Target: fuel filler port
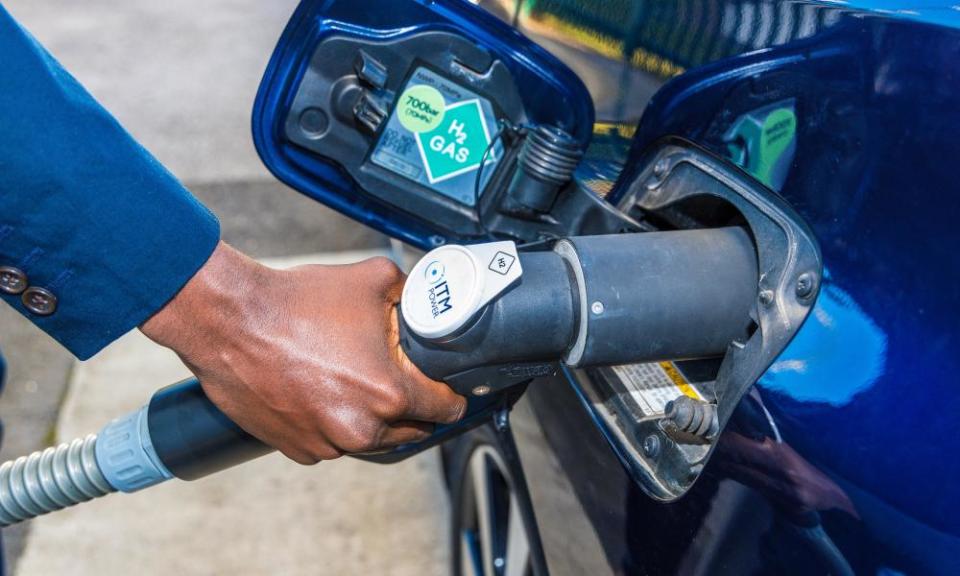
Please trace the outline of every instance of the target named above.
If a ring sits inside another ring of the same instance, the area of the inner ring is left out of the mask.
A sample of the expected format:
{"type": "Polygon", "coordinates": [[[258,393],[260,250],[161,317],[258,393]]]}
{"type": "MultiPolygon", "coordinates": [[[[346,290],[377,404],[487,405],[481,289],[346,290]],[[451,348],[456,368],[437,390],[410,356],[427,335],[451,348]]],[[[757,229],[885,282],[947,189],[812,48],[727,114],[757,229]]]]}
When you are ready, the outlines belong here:
{"type": "Polygon", "coordinates": [[[427,253],[411,272],[402,297],[401,338],[409,358],[429,376],[444,381],[466,396],[481,396],[566,368],[573,372],[592,408],[651,495],[667,501],[685,492],[700,473],[734,407],[803,321],[813,300],[810,294],[801,297],[786,284],[795,276],[819,277],[819,254],[806,229],[781,204],[693,148],[667,146],[619,207],[662,228],[658,231],[568,237],[537,245],[537,251],[521,250],[511,241],[439,248],[427,253]],[[674,218],[691,228],[671,227],[670,210],[687,213],[674,218]]]}

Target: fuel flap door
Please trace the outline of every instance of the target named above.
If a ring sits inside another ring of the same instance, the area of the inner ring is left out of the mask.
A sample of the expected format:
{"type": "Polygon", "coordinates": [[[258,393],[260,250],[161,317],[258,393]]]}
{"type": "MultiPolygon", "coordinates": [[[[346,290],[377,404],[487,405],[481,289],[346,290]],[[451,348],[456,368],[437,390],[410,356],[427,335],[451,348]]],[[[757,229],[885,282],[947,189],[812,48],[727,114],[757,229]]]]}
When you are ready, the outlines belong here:
{"type": "Polygon", "coordinates": [[[281,180],[297,190],[365,224],[425,250],[451,242],[464,243],[502,237],[526,240],[546,229],[559,236],[568,232],[567,224],[549,216],[561,189],[570,179],[591,134],[594,112],[589,94],[577,76],[554,57],[498,19],[465,1],[302,1],[285,30],[268,65],[253,109],[253,140],[266,166],[281,180]]]}

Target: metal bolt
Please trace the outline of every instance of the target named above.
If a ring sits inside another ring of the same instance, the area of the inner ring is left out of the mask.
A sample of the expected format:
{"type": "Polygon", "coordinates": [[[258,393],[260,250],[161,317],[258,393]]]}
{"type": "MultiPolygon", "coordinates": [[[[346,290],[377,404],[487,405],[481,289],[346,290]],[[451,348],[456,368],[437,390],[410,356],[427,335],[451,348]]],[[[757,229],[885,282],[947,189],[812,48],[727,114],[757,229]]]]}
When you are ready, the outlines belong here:
{"type": "Polygon", "coordinates": [[[644,454],[650,458],[655,458],[659,454],[660,448],[660,441],[658,436],[652,434],[644,438],[642,445],[644,454]]]}
{"type": "Polygon", "coordinates": [[[796,294],[798,298],[806,298],[812,295],[815,285],[813,276],[810,272],[805,272],[798,277],[796,285],[796,294]]]}
{"type": "Polygon", "coordinates": [[[438,235],[434,235],[429,238],[430,243],[434,246],[438,246],[442,245],[446,243],[446,239],[438,235]]]}
{"type": "Polygon", "coordinates": [[[476,387],[471,391],[474,396],[483,396],[489,394],[491,390],[490,386],[485,385],[481,385],[476,387]]]}
{"type": "Polygon", "coordinates": [[[764,306],[768,306],[772,304],[774,300],[774,295],[773,291],[769,290],[762,290],[759,294],[759,300],[764,306]]]}
{"type": "Polygon", "coordinates": [[[666,158],[662,158],[655,164],[653,172],[656,177],[661,178],[666,174],[670,166],[670,161],[666,158]]]}
{"type": "Polygon", "coordinates": [[[605,308],[602,302],[598,301],[592,302],[591,309],[592,313],[596,315],[600,315],[604,313],[605,308]]]}
{"type": "Polygon", "coordinates": [[[662,184],[667,173],[670,167],[670,161],[666,158],[661,158],[654,166],[652,176],[646,181],[646,187],[648,191],[654,191],[662,184]]]}

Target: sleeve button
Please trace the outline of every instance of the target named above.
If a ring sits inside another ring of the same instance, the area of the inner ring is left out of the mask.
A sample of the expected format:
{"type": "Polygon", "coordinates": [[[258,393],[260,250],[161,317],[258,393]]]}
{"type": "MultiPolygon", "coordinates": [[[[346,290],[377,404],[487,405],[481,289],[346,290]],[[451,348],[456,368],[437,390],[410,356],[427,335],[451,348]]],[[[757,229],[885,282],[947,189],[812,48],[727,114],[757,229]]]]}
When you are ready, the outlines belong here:
{"type": "Polygon", "coordinates": [[[21,270],[17,268],[8,266],[0,266],[0,291],[6,294],[15,295],[21,294],[28,287],[28,280],[26,274],[21,270]]]}
{"type": "Polygon", "coordinates": [[[26,309],[32,313],[39,316],[47,316],[53,314],[57,307],[57,298],[53,293],[46,289],[34,286],[31,286],[24,291],[21,297],[22,302],[26,309]]]}

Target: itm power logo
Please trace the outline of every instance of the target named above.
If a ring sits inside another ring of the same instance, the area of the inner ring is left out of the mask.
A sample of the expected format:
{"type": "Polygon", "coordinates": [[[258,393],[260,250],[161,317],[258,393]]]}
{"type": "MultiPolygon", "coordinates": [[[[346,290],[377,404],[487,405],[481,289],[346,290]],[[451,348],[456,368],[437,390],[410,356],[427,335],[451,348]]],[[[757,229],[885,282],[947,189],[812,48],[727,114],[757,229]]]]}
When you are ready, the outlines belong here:
{"type": "Polygon", "coordinates": [[[445,266],[439,261],[433,261],[425,269],[424,274],[429,286],[427,293],[432,315],[434,319],[453,308],[450,302],[450,288],[445,276],[445,266]]]}

